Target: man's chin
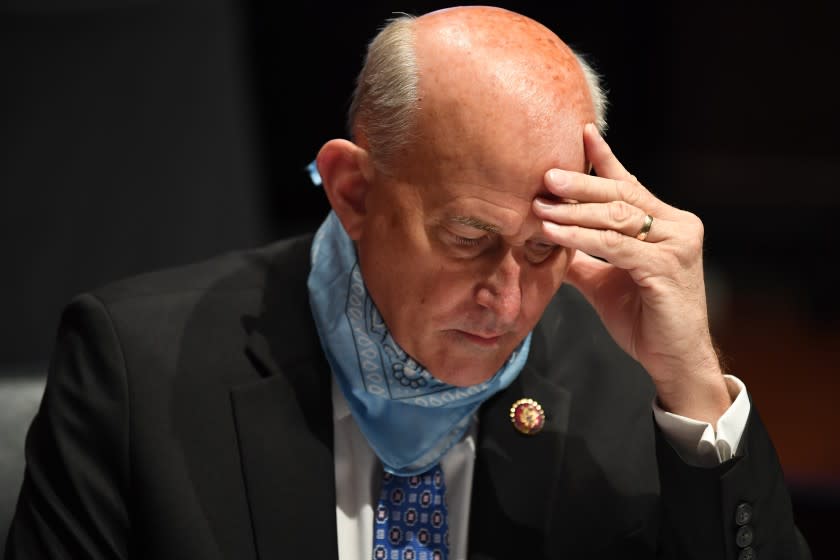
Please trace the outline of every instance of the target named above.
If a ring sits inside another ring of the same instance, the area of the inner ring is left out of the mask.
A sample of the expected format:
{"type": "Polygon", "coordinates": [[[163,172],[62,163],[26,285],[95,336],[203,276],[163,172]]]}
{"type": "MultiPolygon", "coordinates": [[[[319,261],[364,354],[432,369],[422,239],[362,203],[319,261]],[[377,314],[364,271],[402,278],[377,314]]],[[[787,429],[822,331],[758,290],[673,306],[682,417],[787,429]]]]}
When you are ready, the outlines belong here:
{"type": "Polygon", "coordinates": [[[457,356],[450,355],[439,367],[429,367],[428,369],[432,376],[441,381],[450,385],[462,387],[467,387],[483,383],[491,379],[505,363],[510,354],[509,352],[503,356],[470,356],[461,351],[457,351],[457,356]]]}
{"type": "Polygon", "coordinates": [[[520,341],[513,340],[513,333],[507,333],[500,336],[485,336],[492,333],[476,334],[458,330],[441,331],[444,338],[426,339],[424,343],[417,341],[414,345],[427,351],[415,353],[406,349],[435,379],[453,386],[466,387],[480,384],[492,378],[508,360],[520,341]]]}

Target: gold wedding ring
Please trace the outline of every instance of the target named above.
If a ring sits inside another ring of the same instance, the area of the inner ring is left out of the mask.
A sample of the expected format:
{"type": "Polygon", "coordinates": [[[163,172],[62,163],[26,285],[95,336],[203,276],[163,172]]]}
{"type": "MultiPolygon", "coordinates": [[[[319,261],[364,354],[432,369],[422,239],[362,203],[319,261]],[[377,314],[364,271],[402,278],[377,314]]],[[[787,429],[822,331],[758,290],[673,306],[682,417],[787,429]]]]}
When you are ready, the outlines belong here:
{"type": "Polygon", "coordinates": [[[653,217],[648,213],[645,218],[644,222],[641,228],[635,237],[641,241],[645,241],[651,228],[653,221],[653,217]]]}

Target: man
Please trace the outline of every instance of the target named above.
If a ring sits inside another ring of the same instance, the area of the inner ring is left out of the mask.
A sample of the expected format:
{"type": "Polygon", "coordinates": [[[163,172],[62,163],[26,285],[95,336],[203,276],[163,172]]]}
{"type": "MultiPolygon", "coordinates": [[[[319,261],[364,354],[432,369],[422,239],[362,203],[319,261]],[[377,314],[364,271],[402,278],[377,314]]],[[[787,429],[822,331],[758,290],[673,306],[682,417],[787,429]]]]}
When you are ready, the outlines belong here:
{"type": "Polygon", "coordinates": [[[708,327],[702,266],[702,224],[697,217],[661,202],[622,167],[598,132],[605,106],[594,74],[561,40],[540,24],[513,12],[491,7],[459,7],[391,21],[371,43],[350,111],[351,140],[332,139],[318,152],[317,165],[332,211],[316,234],[118,283],[75,299],[64,314],[43,403],[27,438],[27,471],[6,558],[499,558],[806,558],[775,452],[741,381],[723,375],[708,327]]]}

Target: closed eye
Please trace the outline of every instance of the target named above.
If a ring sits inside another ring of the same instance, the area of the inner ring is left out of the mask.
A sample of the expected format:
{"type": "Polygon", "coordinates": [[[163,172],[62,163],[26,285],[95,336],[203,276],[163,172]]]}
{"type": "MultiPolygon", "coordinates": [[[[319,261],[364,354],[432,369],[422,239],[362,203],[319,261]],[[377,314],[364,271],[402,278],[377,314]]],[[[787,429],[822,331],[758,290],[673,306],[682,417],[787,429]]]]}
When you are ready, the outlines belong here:
{"type": "Polygon", "coordinates": [[[539,251],[550,251],[558,247],[558,245],[551,243],[536,241],[528,241],[527,243],[528,247],[534,250],[539,251]]]}
{"type": "Polygon", "coordinates": [[[535,264],[539,264],[547,259],[560,247],[555,244],[538,241],[526,241],[527,254],[530,261],[535,264]]]}
{"type": "Polygon", "coordinates": [[[459,245],[472,247],[481,245],[489,236],[485,235],[477,238],[470,238],[452,234],[453,239],[455,243],[459,245]]]}

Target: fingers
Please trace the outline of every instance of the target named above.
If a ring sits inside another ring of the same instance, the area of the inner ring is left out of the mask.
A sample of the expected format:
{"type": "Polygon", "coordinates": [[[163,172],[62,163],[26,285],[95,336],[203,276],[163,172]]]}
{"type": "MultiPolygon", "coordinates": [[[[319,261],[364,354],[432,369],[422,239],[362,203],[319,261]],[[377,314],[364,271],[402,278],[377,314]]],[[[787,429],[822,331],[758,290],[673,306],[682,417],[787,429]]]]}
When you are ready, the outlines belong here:
{"type": "Polygon", "coordinates": [[[660,203],[650,192],[637,182],[630,182],[625,180],[605,178],[558,169],[551,169],[546,174],[544,178],[545,185],[550,192],[558,197],[572,199],[582,202],[602,202],[621,201],[649,212],[659,207],[660,203]]]}
{"type": "Polygon", "coordinates": [[[584,129],[584,140],[587,157],[600,176],[553,168],[545,173],[544,182],[547,189],[554,196],[539,197],[533,201],[533,212],[542,220],[543,234],[553,242],[604,259],[613,265],[625,269],[655,269],[667,261],[687,261],[699,253],[703,235],[702,224],[696,216],[660,201],[622,166],[594,126],[587,125],[584,129]],[[647,235],[640,235],[648,226],[647,235]],[[574,199],[574,204],[562,202],[574,199]]]}
{"type": "Polygon", "coordinates": [[[603,258],[613,265],[626,270],[638,268],[640,264],[653,265],[656,254],[656,244],[645,241],[641,241],[611,229],[594,229],[573,225],[564,225],[543,220],[542,227],[542,232],[545,238],[552,243],[570,248],[603,258]]]}
{"type": "Polygon", "coordinates": [[[621,203],[580,203],[576,204],[535,202],[533,211],[542,221],[542,234],[546,241],[605,259],[611,264],[626,270],[662,270],[662,266],[693,262],[701,256],[704,233],[703,223],[696,215],[681,211],[676,221],[653,216],[646,239],[642,240],[637,237],[648,216],[638,209],[621,203]]]}
{"type": "Polygon", "coordinates": [[[624,202],[654,216],[669,219],[675,219],[679,210],[662,202],[630,175],[630,180],[600,177],[561,169],[551,169],[544,175],[544,182],[548,191],[560,199],[574,200],[581,202],[594,202],[605,203],[615,201],[624,202]]]}
{"type": "MultiPolygon", "coordinates": [[[[534,202],[534,213],[541,219],[563,225],[576,225],[586,228],[601,230],[614,230],[626,236],[635,238],[642,230],[648,215],[641,209],[622,201],[614,201],[602,203],[582,203],[572,204],[558,203],[537,197],[534,202]]],[[[651,223],[645,242],[656,242],[666,238],[670,225],[663,218],[651,223]]]]}

